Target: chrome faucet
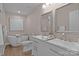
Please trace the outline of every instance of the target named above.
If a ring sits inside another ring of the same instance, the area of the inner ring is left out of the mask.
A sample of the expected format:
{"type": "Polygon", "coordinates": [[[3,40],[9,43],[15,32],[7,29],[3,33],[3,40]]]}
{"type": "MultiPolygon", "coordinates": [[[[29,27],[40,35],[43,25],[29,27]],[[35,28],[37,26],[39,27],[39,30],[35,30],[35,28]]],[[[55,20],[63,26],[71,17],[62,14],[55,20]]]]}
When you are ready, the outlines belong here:
{"type": "Polygon", "coordinates": [[[53,33],[49,33],[50,36],[51,34],[51,38],[53,34],[54,38],[56,38],[56,35],[53,33]]]}

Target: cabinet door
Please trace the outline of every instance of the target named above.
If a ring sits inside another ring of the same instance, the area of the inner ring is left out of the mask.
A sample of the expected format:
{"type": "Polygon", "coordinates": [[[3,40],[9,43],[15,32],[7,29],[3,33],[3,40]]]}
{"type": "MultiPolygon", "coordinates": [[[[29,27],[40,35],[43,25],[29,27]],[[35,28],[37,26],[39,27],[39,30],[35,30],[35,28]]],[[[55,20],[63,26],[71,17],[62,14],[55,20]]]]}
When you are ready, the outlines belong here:
{"type": "Polygon", "coordinates": [[[44,46],[38,46],[37,50],[38,52],[38,56],[52,56],[52,54],[50,53],[48,48],[44,46]]]}
{"type": "Polygon", "coordinates": [[[49,48],[49,53],[53,56],[59,56],[61,54],[58,54],[58,52],[54,50],[49,48]]]}
{"type": "Polygon", "coordinates": [[[59,54],[54,50],[50,48],[50,44],[47,44],[45,41],[42,46],[42,44],[39,44],[37,49],[38,53],[38,56],[59,56],[59,54]]]}
{"type": "Polygon", "coordinates": [[[53,45],[49,45],[49,49],[51,53],[54,52],[60,56],[62,56],[67,53],[69,52],[67,51],[63,48],[59,46],[52,44],[53,45]]]}
{"type": "Polygon", "coordinates": [[[33,42],[32,45],[32,55],[37,56],[37,46],[36,42],[33,42]]]}
{"type": "Polygon", "coordinates": [[[32,55],[37,56],[37,47],[35,46],[33,46],[32,53],[32,55]]]}

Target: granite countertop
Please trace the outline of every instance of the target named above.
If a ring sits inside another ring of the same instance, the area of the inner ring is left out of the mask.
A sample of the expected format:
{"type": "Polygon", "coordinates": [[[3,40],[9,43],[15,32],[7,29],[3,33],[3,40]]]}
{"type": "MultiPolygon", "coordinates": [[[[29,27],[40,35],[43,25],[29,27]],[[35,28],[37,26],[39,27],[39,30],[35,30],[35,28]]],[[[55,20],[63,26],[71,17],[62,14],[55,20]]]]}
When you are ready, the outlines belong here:
{"type": "Polygon", "coordinates": [[[56,39],[51,40],[47,41],[48,43],[57,45],[68,49],[74,51],[78,51],[79,53],[79,43],[75,42],[70,42],[62,40],[56,38],[56,39]]]}
{"type": "Polygon", "coordinates": [[[66,48],[73,51],[79,51],[79,43],[75,42],[70,42],[59,39],[56,38],[54,39],[49,40],[48,37],[49,36],[45,36],[39,35],[37,36],[33,36],[33,37],[46,42],[50,44],[52,44],[66,48]]]}

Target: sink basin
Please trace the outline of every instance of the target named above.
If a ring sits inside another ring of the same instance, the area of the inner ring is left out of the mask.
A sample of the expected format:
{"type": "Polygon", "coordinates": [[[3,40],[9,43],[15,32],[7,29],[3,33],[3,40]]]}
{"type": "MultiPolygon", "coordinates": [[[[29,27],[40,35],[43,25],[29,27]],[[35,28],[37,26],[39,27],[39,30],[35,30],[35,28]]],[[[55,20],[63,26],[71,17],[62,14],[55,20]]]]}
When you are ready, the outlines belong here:
{"type": "Polygon", "coordinates": [[[37,35],[39,36],[33,36],[33,37],[41,40],[45,40],[45,41],[49,40],[49,37],[47,36],[37,35]]]}

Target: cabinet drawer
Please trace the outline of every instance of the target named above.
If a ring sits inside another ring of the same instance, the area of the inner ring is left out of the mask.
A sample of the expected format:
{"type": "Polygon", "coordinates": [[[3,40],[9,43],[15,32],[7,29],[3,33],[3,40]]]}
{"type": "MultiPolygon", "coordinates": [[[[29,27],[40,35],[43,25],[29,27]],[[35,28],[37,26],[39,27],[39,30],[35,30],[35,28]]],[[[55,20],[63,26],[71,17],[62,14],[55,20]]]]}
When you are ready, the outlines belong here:
{"type": "Polygon", "coordinates": [[[60,54],[53,50],[54,49],[49,48],[49,53],[53,56],[59,56],[60,54]]]}
{"type": "Polygon", "coordinates": [[[50,50],[55,52],[59,55],[63,56],[68,54],[70,52],[65,49],[65,48],[58,46],[51,44],[53,45],[49,45],[49,48],[50,50]]]}
{"type": "Polygon", "coordinates": [[[46,42],[39,39],[33,38],[32,37],[33,43],[34,41],[37,45],[38,43],[38,47],[40,44],[40,46],[44,46],[46,43],[46,42]]]}

